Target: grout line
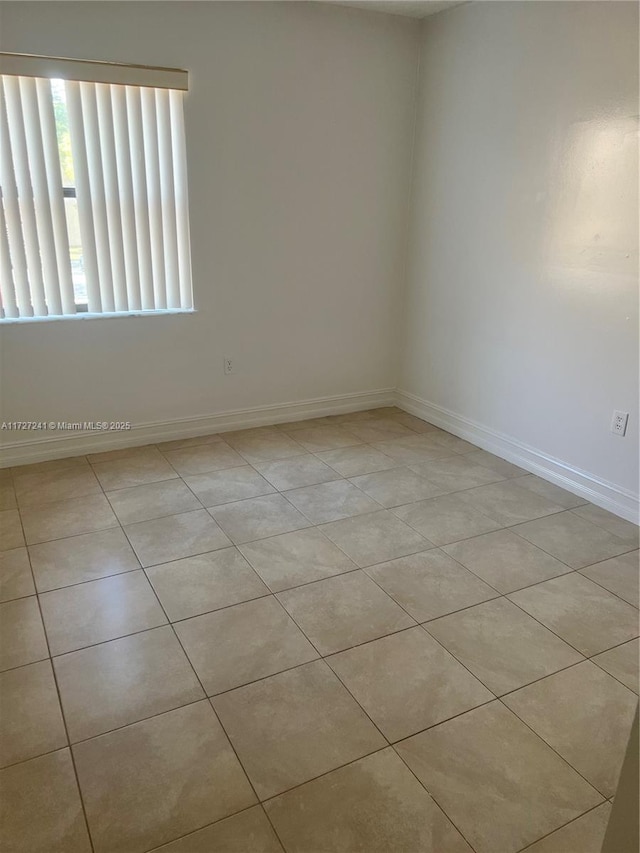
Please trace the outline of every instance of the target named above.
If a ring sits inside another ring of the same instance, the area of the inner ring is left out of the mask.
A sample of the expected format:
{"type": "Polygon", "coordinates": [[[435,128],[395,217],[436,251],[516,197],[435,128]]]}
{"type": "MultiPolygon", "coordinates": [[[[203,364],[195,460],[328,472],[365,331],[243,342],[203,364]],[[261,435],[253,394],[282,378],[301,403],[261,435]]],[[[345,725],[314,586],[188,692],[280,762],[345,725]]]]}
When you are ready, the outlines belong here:
{"type": "MultiPolygon", "coordinates": [[[[230,738],[210,699],[197,671],[188,654],[173,624],[169,622],[172,632],[194,675],[203,693],[203,700],[207,702],[219,724],[225,736],[252,791],[256,798],[256,802],[261,802],[247,771],[242,763],[230,738]]],[[[145,571],[145,576],[165,616],[168,621],[168,616],[155,590],[149,580],[145,571]]]]}
{"type": "MultiPolygon", "coordinates": [[[[36,592],[35,596],[40,618],[40,622],[48,653],[48,661],[53,680],[67,744],[63,749],[68,749],[70,759],[75,779],[80,804],[91,850],[95,850],[88,819],[87,812],[79,777],[74,753],[71,744],[68,727],[56,670],[53,663],[48,633],[42,610],[40,598],[37,589],[30,555],[27,549],[27,554],[34,588],[36,592]]],[[[23,535],[26,540],[21,512],[18,507],[18,512],[23,535]]]]}
{"type": "Polygon", "coordinates": [[[512,714],[532,732],[537,738],[557,755],[563,763],[581,777],[586,784],[599,795],[602,799],[599,805],[606,801],[607,796],[601,792],[597,787],[584,776],[582,772],[575,767],[551,744],[539,733],[525,720],[521,717],[511,708],[503,702],[501,697],[498,697],[498,700],[504,708],[512,714]]]}
{"type": "Polygon", "coordinates": [[[601,803],[599,803],[586,810],[576,817],[556,828],[550,831],[550,832],[528,844],[524,848],[520,848],[516,853],[526,853],[526,851],[531,849],[532,846],[545,839],[562,829],[574,823],[588,814],[603,806],[609,800],[606,800],[601,803]]]}
{"type": "MultiPolygon", "coordinates": [[[[476,849],[471,843],[454,820],[448,814],[443,807],[438,801],[434,795],[417,775],[413,769],[404,759],[396,749],[397,743],[401,743],[402,741],[392,744],[393,751],[403,764],[425,791],[435,805],[440,811],[448,822],[452,825],[468,845],[471,850],[475,853],[476,849]]],[[[445,853],[445,851],[440,851],[434,850],[434,853],[445,853]]]]}

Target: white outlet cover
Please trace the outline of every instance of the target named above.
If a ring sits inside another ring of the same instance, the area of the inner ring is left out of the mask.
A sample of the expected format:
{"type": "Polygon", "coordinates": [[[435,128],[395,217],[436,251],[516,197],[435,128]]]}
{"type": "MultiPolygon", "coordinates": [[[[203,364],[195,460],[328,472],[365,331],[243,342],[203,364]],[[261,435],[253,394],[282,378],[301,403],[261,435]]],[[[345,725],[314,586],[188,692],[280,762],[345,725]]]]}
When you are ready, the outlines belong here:
{"type": "Polygon", "coordinates": [[[629,413],[620,411],[614,411],[611,424],[611,432],[622,437],[626,434],[627,425],[628,423],[629,413]]]}

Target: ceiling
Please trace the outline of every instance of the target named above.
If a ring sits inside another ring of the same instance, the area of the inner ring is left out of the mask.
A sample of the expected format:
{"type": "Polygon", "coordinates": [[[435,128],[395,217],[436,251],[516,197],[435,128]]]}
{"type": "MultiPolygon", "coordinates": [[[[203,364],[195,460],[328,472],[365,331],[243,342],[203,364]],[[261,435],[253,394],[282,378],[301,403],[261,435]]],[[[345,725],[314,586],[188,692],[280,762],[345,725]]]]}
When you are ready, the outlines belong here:
{"type": "Polygon", "coordinates": [[[467,0],[352,0],[348,3],[341,0],[322,0],[340,5],[416,18],[421,18],[461,4],[467,0]]]}

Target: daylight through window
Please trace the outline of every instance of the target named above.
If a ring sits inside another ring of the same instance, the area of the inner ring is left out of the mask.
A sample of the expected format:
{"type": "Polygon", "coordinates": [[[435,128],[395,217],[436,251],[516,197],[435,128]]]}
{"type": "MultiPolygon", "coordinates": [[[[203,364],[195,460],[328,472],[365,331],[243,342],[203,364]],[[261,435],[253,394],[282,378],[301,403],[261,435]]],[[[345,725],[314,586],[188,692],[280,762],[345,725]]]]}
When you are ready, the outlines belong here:
{"type": "Polygon", "coordinates": [[[191,310],[192,297],[183,101],[187,72],[3,54],[0,78],[0,290],[2,319],[97,314],[191,310]]]}

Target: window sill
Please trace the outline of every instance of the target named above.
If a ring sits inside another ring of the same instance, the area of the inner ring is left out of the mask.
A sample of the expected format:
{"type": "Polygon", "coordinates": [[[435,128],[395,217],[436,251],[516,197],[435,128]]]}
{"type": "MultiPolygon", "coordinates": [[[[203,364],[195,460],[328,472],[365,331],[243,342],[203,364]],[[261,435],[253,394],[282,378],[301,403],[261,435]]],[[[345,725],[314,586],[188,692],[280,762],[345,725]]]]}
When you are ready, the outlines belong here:
{"type": "Polygon", "coordinates": [[[197,313],[196,309],[155,309],[126,312],[112,312],[96,313],[80,312],[68,315],[52,315],[33,317],[5,318],[0,319],[0,327],[7,325],[18,325],[30,323],[41,323],[45,322],[101,320],[115,318],[135,318],[155,316],[190,315],[197,313]]]}

